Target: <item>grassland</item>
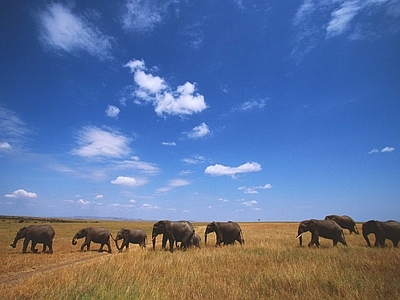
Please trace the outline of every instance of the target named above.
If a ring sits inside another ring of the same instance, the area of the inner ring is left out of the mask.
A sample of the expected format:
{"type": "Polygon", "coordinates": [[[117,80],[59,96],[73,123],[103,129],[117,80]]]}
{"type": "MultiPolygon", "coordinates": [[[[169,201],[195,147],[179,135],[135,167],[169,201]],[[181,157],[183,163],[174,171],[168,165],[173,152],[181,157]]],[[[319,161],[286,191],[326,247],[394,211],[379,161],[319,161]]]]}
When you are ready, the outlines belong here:
{"type": "MultiPolygon", "coordinates": [[[[75,246],[71,245],[71,240],[76,231],[86,226],[103,226],[109,228],[114,235],[121,228],[143,228],[150,237],[153,222],[95,221],[63,222],[57,220],[51,224],[56,232],[53,249],[55,254],[21,254],[22,239],[15,250],[9,246],[19,228],[34,222],[43,223],[39,220],[21,223],[16,220],[0,220],[0,278],[1,298],[6,299],[209,299],[400,299],[400,249],[394,249],[391,245],[383,249],[367,248],[362,236],[345,234],[349,247],[339,246],[334,248],[330,241],[321,239],[321,248],[299,248],[296,237],[298,223],[240,223],[246,243],[242,246],[238,245],[216,248],[213,234],[209,236],[207,248],[203,243],[201,249],[193,249],[171,253],[160,249],[160,240],[157,241],[157,251],[152,251],[150,244],[145,250],[136,245],[131,245],[128,252],[118,253],[114,244],[112,254],[96,252],[98,245],[93,243],[90,252],[79,252],[82,240],[75,246]]],[[[195,229],[203,237],[206,224],[202,223],[194,223],[195,229]]],[[[311,237],[306,233],[303,238],[307,240],[311,237]]]]}

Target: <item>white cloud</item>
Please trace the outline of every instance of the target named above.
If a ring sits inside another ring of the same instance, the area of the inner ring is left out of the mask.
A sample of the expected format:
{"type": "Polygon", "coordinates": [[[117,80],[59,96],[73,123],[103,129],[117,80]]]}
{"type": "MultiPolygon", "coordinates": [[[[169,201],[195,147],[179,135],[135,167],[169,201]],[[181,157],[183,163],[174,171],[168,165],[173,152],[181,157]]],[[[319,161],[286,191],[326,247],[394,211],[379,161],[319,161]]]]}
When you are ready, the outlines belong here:
{"type": "Polygon", "coordinates": [[[159,207],[158,206],[145,203],[146,204],[142,204],[141,207],[141,209],[148,210],[157,210],[161,208],[159,207]]]}
{"type": "Polygon", "coordinates": [[[223,203],[229,202],[229,200],[224,198],[220,198],[217,200],[223,203]]]}
{"type": "Polygon", "coordinates": [[[9,143],[7,142],[1,142],[0,145],[0,149],[11,149],[11,147],[9,143]]]}
{"type": "Polygon", "coordinates": [[[98,199],[102,199],[104,196],[101,194],[97,194],[99,195],[96,195],[95,199],[98,200],[98,199]]]}
{"type": "Polygon", "coordinates": [[[380,152],[378,149],[374,149],[369,152],[368,154],[382,153],[389,153],[394,151],[396,149],[393,147],[387,147],[383,148],[380,152]]]}
{"type": "Polygon", "coordinates": [[[246,201],[241,204],[244,205],[250,207],[258,203],[256,200],[251,200],[253,201],[246,201]]]}
{"type": "Polygon", "coordinates": [[[111,184],[128,186],[137,187],[142,185],[146,183],[146,181],[141,179],[137,179],[132,177],[120,176],[119,175],[116,179],[111,181],[111,184]]]}
{"type": "Polygon", "coordinates": [[[162,142],[162,145],[167,146],[176,146],[176,143],[174,142],[162,142]]]}
{"type": "Polygon", "coordinates": [[[244,193],[249,194],[256,194],[260,193],[256,190],[261,189],[269,189],[273,187],[272,185],[268,183],[263,186],[246,187],[244,186],[239,187],[238,190],[244,190],[244,193]]]}
{"type": "Polygon", "coordinates": [[[382,149],[381,152],[384,152],[382,153],[387,152],[392,152],[396,149],[393,147],[386,147],[382,149]]]}
{"type": "Polygon", "coordinates": [[[131,94],[136,97],[134,102],[137,104],[148,103],[152,103],[155,108],[155,112],[160,116],[169,115],[189,115],[200,112],[207,108],[203,95],[196,93],[196,85],[189,82],[177,87],[175,91],[167,84],[163,78],[146,72],[147,70],[145,67],[143,60],[130,60],[124,67],[130,68],[131,73],[134,73],[134,82],[138,88],[131,94]]]}
{"type": "Polygon", "coordinates": [[[17,189],[19,190],[15,190],[12,194],[6,194],[5,197],[8,198],[36,198],[37,196],[37,194],[33,192],[28,192],[23,189],[17,189]]]}
{"type": "Polygon", "coordinates": [[[120,111],[121,110],[117,107],[112,105],[109,105],[106,110],[106,114],[108,117],[115,118],[119,115],[120,111]]]}
{"type": "Polygon", "coordinates": [[[87,17],[82,15],[80,16],[73,13],[70,8],[60,3],[52,3],[44,10],[39,13],[38,18],[40,25],[40,39],[45,46],[58,50],[62,50],[68,52],[75,53],[79,51],[84,51],[93,56],[103,59],[110,59],[113,39],[108,36],[103,34],[87,17]]]}
{"type": "Polygon", "coordinates": [[[78,203],[86,206],[90,204],[92,202],[88,201],[84,201],[83,199],[80,199],[76,202],[78,203]]]}
{"type": "Polygon", "coordinates": [[[379,152],[379,150],[378,149],[375,149],[371,150],[368,154],[380,153],[379,152]]]}
{"type": "Polygon", "coordinates": [[[72,152],[75,155],[86,157],[115,157],[113,158],[124,157],[130,153],[129,142],[130,144],[130,139],[118,132],[110,129],[101,129],[97,127],[87,126],[82,128],[78,135],[77,139],[78,147],[73,149],[72,152]]]}
{"type": "Polygon", "coordinates": [[[261,170],[261,165],[255,162],[250,163],[248,162],[246,163],[241,165],[237,167],[231,167],[218,164],[213,165],[206,168],[204,173],[207,174],[214,176],[221,176],[226,175],[234,177],[235,175],[239,173],[256,172],[261,170]]]}
{"type": "Polygon", "coordinates": [[[201,138],[209,134],[210,132],[209,128],[204,122],[198,126],[194,127],[191,132],[187,133],[187,137],[192,139],[201,138]]]}
{"type": "Polygon", "coordinates": [[[331,14],[331,18],[326,29],[326,33],[328,38],[337,36],[342,34],[349,26],[349,24],[352,20],[357,14],[362,7],[362,2],[357,0],[355,1],[344,1],[338,9],[334,10],[331,14]]]}
{"type": "Polygon", "coordinates": [[[128,203],[136,203],[136,200],[132,199],[128,201],[130,202],[128,203]]]}
{"type": "Polygon", "coordinates": [[[204,96],[197,93],[195,93],[195,84],[189,83],[191,82],[187,82],[183,85],[179,86],[178,87],[175,92],[169,92],[165,91],[162,93],[156,95],[155,108],[156,113],[160,116],[163,116],[164,114],[175,115],[190,115],[194,113],[198,113],[202,111],[207,108],[206,104],[204,100],[204,96]]]}

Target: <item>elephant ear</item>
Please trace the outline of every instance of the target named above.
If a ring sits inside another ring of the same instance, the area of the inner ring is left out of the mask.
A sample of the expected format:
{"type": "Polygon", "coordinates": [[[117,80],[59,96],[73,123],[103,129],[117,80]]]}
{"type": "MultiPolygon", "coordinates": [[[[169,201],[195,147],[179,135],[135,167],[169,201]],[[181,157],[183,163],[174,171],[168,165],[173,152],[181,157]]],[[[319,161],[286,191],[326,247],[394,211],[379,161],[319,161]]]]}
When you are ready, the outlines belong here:
{"type": "Polygon", "coordinates": [[[124,236],[128,236],[130,234],[130,230],[128,229],[123,229],[123,234],[124,236]]]}

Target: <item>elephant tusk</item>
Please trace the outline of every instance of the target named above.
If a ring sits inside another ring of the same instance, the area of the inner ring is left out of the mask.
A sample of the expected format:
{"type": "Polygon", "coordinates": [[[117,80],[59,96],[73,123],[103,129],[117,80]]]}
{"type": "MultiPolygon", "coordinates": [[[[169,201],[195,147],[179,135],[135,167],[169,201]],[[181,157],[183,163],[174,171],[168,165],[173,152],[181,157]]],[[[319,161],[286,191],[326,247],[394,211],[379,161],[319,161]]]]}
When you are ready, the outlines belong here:
{"type": "Polygon", "coordinates": [[[296,239],[300,237],[304,234],[304,232],[302,233],[297,236],[296,235],[296,239]]]}

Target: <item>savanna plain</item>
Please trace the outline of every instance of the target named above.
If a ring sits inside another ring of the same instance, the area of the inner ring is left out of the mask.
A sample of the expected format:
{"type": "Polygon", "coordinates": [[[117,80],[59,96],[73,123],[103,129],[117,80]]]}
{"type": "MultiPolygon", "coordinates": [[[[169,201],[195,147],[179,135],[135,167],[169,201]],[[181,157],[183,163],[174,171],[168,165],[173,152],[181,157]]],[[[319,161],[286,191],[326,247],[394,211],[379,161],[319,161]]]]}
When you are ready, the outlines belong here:
{"type": "MultiPolygon", "coordinates": [[[[299,247],[299,242],[296,238],[298,223],[240,223],[245,241],[245,245],[215,247],[215,233],[210,234],[205,247],[204,234],[206,223],[192,223],[202,239],[201,249],[193,248],[186,251],[177,250],[172,253],[161,250],[161,236],[157,237],[156,251],[152,250],[150,242],[153,222],[131,221],[51,220],[25,220],[21,224],[17,218],[0,219],[0,286],[2,299],[226,299],[400,299],[400,249],[395,249],[389,240],[385,248],[368,248],[362,236],[345,232],[348,248],[340,244],[333,248],[332,241],[320,238],[321,248],[299,247]],[[71,243],[72,238],[79,229],[90,226],[106,227],[115,235],[122,228],[143,228],[148,236],[148,243],[145,249],[131,243],[129,250],[119,253],[112,240],[112,254],[97,252],[100,245],[92,243],[90,251],[80,252],[81,239],[75,247],[71,243]],[[53,242],[54,254],[42,254],[42,244],[37,245],[39,253],[22,254],[22,239],[18,243],[16,248],[9,247],[16,233],[24,225],[48,223],[57,231],[53,242]]],[[[307,233],[302,236],[307,244],[311,235],[307,233]]],[[[356,225],[361,232],[361,224],[356,225]]]]}

